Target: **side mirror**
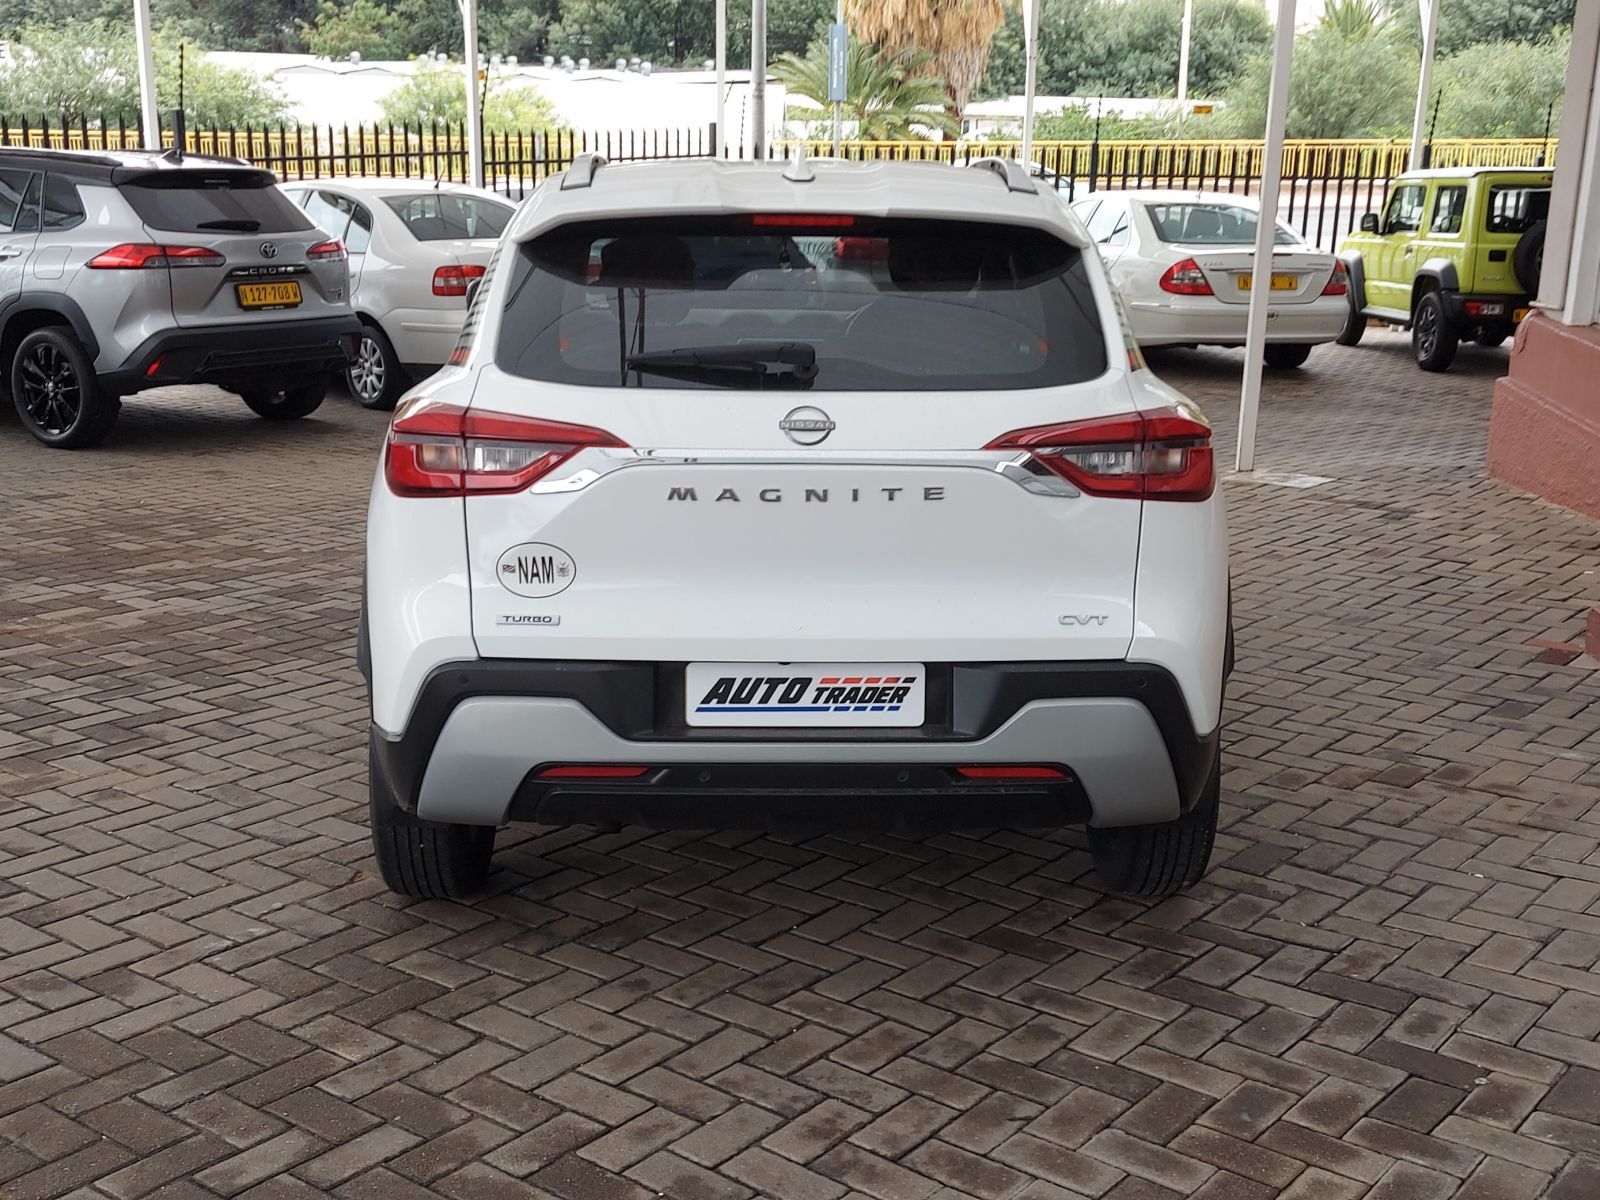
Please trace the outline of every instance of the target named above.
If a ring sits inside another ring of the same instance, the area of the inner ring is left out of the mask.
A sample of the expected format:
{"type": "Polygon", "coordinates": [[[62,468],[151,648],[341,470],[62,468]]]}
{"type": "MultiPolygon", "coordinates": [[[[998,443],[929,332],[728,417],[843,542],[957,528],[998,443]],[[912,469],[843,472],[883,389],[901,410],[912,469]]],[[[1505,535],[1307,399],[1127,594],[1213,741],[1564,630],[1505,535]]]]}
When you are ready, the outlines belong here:
{"type": "Polygon", "coordinates": [[[1360,218],[1360,231],[1368,233],[1378,233],[1380,230],[1380,224],[1378,215],[1374,213],[1367,213],[1360,218]]]}
{"type": "Polygon", "coordinates": [[[467,282],[465,294],[465,306],[470,309],[481,285],[482,279],[481,277],[471,279],[467,282]]]}

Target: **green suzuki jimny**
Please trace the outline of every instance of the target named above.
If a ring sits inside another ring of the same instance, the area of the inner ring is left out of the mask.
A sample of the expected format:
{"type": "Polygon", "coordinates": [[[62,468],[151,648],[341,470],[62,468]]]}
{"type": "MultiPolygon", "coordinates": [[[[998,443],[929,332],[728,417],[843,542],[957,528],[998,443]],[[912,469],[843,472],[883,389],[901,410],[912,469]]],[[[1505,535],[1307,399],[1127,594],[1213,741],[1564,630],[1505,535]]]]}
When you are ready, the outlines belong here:
{"type": "Polygon", "coordinates": [[[1444,371],[1451,365],[1461,339],[1496,347],[1510,335],[1537,295],[1552,177],[1547,169],[1472,167],[1411,171],[1393,180],[1383,215],[1365,214],[1358,230],[1342,241],[1338,255],[1349,273],[1349,314],[1337,342],[1352,346],[1360,340],[1369,317],[1409,327],[1415,359],[1423,370],[1444,371]]]}

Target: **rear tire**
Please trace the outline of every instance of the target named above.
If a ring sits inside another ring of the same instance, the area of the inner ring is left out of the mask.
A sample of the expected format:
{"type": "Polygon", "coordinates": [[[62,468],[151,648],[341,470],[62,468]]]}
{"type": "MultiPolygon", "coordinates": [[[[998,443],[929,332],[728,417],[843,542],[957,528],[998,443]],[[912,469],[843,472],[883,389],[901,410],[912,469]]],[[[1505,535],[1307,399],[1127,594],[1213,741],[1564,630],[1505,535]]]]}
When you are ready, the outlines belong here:
{"type": "Polygon", "coordinates": [[[1298,368],[1307,361],[1313,348],[1310,344],[1296,343],[1275,343],[1264,346],[1264,362],[1267,367],[1276,370],[1286,370],[1298,368]]]}
{"type": "Polygon", "coordinates": [[[1441,295],[1438,291],[1430,291],[1420,297],[1413,310],[1412,343],[1415,360],[1421,369],[1432,372],[1443,372],[1450,367],[1458,349],[1459,335],[1450,323],[1441,295]]]}
{"type": "Polygon", "coordinates": [[[240,390],[239,394],[249,408],[264,419],[278,421],[300,419],[315,411],[322,403],[327,391],[327,382],[324,377],[298,382],[280,389],[248,388],[240,390]]]}
{"type": "Polygon", "coordinates": [[[489,875],[496,831],[493,827],[453,824],[425,820],[405,810],[396,802],[369,751],[369,810],[374,856],[382,879],[392,892],[417,899],[460,899],[482,891],[489,875]]]}
{"type": "Polygon", "coordinates": [[[1145,898],[1162,898],[1196,883],[1204,876],[1213,849],[1218,822],[1220,794],[1220,751],[1195,808],[1175,820],[1156,824],[1088,829],[1088,841],[1095,869],[1110,890],[1145,898]]]}
{"type": "Polygon", "coordinates": [[[11,396],[23,426],[41,443],[52,448],[71,449],[90,447],[102,441],[113,427],[120,411],[120,400],[102,388],[86,353],[67,329],[45,326],[22,338],[10,367],[11,396]]]}
{"type": "Polygon", "coordinates": [[[364,324],[358,342],[355,360],[345,373],[346,386],[353,398],[364,408],[377,411],[392,411],[400,396],[409,388],[411,381],[387,336],[374,324],[364,324]]]}
{"type": "Polygon", "coordinates": [[[1335,340],[1339,345],[1354,346],[1362,340],[1367,324],[1367,319],[1358,306],[1353,286],[1347,293],[1347,312],[1345,322],[1335,340]]]}

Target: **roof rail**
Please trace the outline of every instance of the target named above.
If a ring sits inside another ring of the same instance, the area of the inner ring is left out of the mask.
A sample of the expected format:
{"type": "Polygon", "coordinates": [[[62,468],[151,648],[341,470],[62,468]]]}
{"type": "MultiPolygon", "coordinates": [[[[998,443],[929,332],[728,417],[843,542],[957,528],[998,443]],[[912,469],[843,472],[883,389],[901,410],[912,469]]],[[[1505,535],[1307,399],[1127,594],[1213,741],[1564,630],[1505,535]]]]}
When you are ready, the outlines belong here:
{"type": "Polygon", "coordinates": [[[586,152],[576,156],[564,175],[561,185],[562,191],[590,187],[599,168],[607,164],[607,160],[603,155],[593,152],[586,152]]]}
{"type": "Polygon", "coordinates": [[[971,160],[967,165],[973,168],[979,168],[988,170],[999,176],[1011,192],[1019,193],[1036,194],[1037,190],[1024,164],[1015,159],[991,156],[971,160]]]}

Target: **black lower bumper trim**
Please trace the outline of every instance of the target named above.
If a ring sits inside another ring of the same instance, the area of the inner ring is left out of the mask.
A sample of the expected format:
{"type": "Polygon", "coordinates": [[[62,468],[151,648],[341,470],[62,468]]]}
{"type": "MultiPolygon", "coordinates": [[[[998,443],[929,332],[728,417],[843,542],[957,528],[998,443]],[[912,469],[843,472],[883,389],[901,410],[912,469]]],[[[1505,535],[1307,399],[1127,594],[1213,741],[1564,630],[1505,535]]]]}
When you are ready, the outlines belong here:
{"type": "Polygon", "coordinates": [[[125,394],[153,387],[206,382],[237,388],[341,371],[350,364],[361,325],[353,315],[302,320],[256,321],[239,325],[172,327],[145,340],[121,369],[101,375],[101,383],[113,392],[125,394]]]}
{"type": "MultiPolygon", "coordinates": [[[[1136,700],[1152,714],[1172,763],[1181,805],[1186,812],[1199,798],[1219,754],[1220,730],[1196,732],[1176,679],[1162,667],[1128,662],[1034,662],[927,664],[927,721],[921,728],[876,730],[690,728],[684,724],[684,665],[631,662],[486,659],[442,665],[431,672],[423,684],[406,729],[396,737],[372,728],[373,768],[397,805],[414,812],[424,774],[439,736],[456,704],[475,695],[573,698],[616,735],[632,741],[793,743],[797,749],[814,742],[948,742],[956,759],[960,743],[986,738],[1033,700],[1116,697],[1136,700]]],[[[585,784],[588,796],[599,785],[585,784]]]]}

